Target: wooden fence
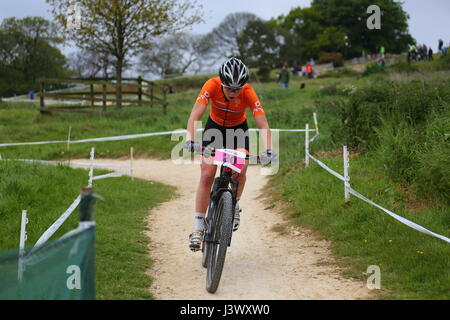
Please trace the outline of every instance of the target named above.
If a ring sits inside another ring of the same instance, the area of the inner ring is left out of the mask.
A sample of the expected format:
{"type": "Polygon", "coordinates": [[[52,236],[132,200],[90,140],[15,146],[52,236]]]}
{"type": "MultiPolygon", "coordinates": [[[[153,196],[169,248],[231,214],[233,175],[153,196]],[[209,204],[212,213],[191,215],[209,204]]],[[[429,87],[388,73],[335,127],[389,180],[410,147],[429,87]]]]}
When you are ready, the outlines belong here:
{"type": "Polygon", "coordinates": [[[92,79],[60,79],[42,78],[37,80],[40,85],[40,89],[39,96],[40,100],[39,109],[42,114],[50,114],[54,111],[89,111],[95,108],[102,108],[105,112],[108,107],[117,106],[125,107],[130,106],[147,106],[152,107],[156,105],[163,107],[165,114],[167,111],[167,93],[170,87],[159,85],[151,81],[140,78],[126,78],[122,79],[122,84],[119,89],[115,79],[96,78],[92,79]],[[75,88],[50,92],[45,92],[46,85],[55,84],[78,84],[85,85],[81,88],[75,88]]]}

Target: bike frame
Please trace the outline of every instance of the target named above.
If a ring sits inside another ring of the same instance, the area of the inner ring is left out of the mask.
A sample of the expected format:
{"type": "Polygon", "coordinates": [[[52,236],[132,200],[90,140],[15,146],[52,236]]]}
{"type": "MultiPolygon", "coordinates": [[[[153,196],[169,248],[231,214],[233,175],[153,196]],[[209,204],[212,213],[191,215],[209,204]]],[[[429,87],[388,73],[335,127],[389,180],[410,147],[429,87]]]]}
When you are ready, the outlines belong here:
{"type": "MultiPolygon", "coordinates": [[[[207,242],[217,242],[217,239],[211,239],[211,233],[215,233],[209,228],[211,220],[215,218],[215,209],[218,202],[223,192],[230,192],[232,196],[233,202],[233,212],[236,204],[237,191],[239,183],[232,178],[233,172],[231,169],[222,165],[221,170],[220,176],[215,178],[213,186],[210,197],[210,204],[208,209],[208,213],[205,219],[205,236],[204,240],[207,242]]],[[[228,245],[229,247],[231,244],[231,238],[228,245]]]]}

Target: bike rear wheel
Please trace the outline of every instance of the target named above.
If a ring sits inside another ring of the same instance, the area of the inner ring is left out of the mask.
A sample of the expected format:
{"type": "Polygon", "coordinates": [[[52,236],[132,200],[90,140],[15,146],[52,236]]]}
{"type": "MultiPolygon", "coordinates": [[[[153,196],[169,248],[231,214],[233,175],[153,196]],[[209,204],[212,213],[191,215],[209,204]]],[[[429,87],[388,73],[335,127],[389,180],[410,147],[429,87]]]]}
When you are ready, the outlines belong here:
{"type": "Polygon", "coordinates": [[[233,200],[230,192],[223,192],[219,199],[214,216],[211,222],[211,242],[207,243],[206,248],[206,257],[207,271],[206,288],[208,292],[215,293],[218,287],[221,277],[225,260],[226,252],[231,240],[233,221],[233,200]]]}

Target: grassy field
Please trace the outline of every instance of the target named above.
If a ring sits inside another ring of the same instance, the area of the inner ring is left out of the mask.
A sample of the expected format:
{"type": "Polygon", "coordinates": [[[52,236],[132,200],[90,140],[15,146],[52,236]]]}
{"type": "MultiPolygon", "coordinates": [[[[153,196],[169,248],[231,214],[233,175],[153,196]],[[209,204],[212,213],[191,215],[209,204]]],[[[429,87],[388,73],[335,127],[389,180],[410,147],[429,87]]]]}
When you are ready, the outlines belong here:
{"type": "MultiPolygon", "coordinates": [[[[150,240],[143,234],[147,227],[145,220],[149,210],[158,204],[169,199],[174,191],[168,186],[125,177],[95,181],[94,190],[104,197],[104,201],[97,200],[95,212],[96,228],[96,283],[97,299],[151,299],[152,295],[148,290],[152,280],[145,272],[151,264],[147,246],[150,240]],[[126,190],[135,190],[131,194],[126,190]]],[[[66,210],[79,194],[80,188],[87,185],[88,171],[81,169],[73,169],[66,166],[55,166],[9,161],[0,161],[0,217],[2,224],[0,242],[0,250],[17,248],[19,243],[21,210],[27,210],[29,222],[27,228],[28,236],[27,245],[33,245],[47,228],[66,210]]],[[[50,240],[59,237],[78,226],[78,210],[76,210],[50,240]]],[[[106,171],[96,170],[96,176],[106,171]]]]}
{"type": "MultiPolygon", "coordinates": [[[[317,230],[322,237],[331,241],[333,250],[341,265],[347,268],[346,275],[366,281],[366,270],[371,265],[378,265],[381,270],[382,289],[378,292],[381,299],[449,299],[450,276],[447,271],[450,266],[450,249],[447,243],[404,226],[381,211],[353,197],[350,204],[344,204],[344,189],[342,183],[312,162],[309,169],[304,169],[304,135],[297,133],[280,133],[280,172],[272,178],[271,196],[275,206],[288,203],[288,214],[294,223],[317,230]]],[[[313,123],[312,112],[318,112],[320,136],[311,146],[311,152],[336,171],[342,173],[342,144],[336,138],[335,128],[342,125],[337,104],[335,112],[328,107],[341,98],[345,99],[358,88],[365,88],[389,81],[406,82],[416,79],[428,83],[440,83],[449,78],[449,71],[436,70],[425,64],[417,64],[418,72],[404,72],[402,67],[379,74],[372,74],[365,77],[349,72],[337,72],[331,77],[309,80],[295,79],[288,90],[280,89],[276,83],[253,83],[265,109],[271,128],[304,128],[306,122],[313,123]],[[305,89],[299,89],[301,82],[307,84],[305,89]]],[[[130,134],[184,129],[191,109],[199,90],[197,82],[203,80],[195,78],[176,87],[175,93],[167,96],[169,100],[168,115],[163,115],[162,108],[129,108],[91,115],[61,113],[50,116],[41,116],[35,107],[28,104],[12,104],[0,103],[0,143],[67,139],[68,128],[72,127],[72,140],[130,134]]],[[[385,164],[375,154],[355,149],[352,153],[350,172],[352,187],[380,205],[437,233],[449,236],[450,226],[450,207],[438,198],[422,195],[414,185],[393,179],[384,168],[385,164]]],[[[179,141],[170,141],[170,135],[132,140],[71,145],[70,152],[65,144],[0,148],[0,154],[6,158],[60,159],[87,157],[92,146],[96,147],[97,157],[104,158],[128,157],[130,146],[134,147],[136,157],[169,158],[172,147],[179,141]]],[[[118,298],[129,298],[128,289],[118,286],[113,290],[118,298]]],[[[123,198],[137,195],[121,194],[114,206],[115,210],[123,198]]],[[[102,283],[118,274],[103,277],[99,272],[98,281],[102,283]]],[[[135,248],[138,255],[146,250],[142,244],[135,248]]],[[[99,256],[104,244],[98,237],[99,256]]],[[[135,267],[142,271],[146,262],[141,262],[135,267]]],[[[254,120],[249,116],[249,126],[255,128],[254,120]]],[[[105,293],[100,298],[114,297],[105,293]]],[[[123,178],[120,183],[132,183],[123,178]]],[[[105,183],[119,183],[115,179],[105,183]]],[[[142,181],[142,186],[151,187],[142,181]]]]}

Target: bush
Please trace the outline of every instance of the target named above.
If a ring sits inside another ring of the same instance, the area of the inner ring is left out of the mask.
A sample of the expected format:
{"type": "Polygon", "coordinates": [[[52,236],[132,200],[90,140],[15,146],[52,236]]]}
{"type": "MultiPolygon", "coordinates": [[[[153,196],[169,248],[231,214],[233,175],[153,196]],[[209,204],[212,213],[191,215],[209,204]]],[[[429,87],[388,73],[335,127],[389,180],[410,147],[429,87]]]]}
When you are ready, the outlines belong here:
{"type": "Polygon", "coordinates": [[[271,80],[270,76],[271,72],[271,68],[268,66],[260,66],[256,74],[258,76],[259,80],[263,82],[267,82],[271,80]]]}
{"type": "Polygon", "coordinates": [[[438,70],[450,70],[450,52],[446,52],[448,53],[444,55],[441,55],[437,63],[438,65],[438,70]]]}
{"type": "Polygon", "coordinates": [[[360,72],[358,72],[349,68],[341,68],[339,69],[330,71],[322,74],[317,77],[320,78],[336,78],[351,77],[355,77],[360,75],[360,72]]]}
{"type": "Polygon", "coordinates": [[[318,97],[323,96],[338,96],[336,97],[348,96],[354,93],[357,89],[355,86],[351,85],[337,86],[339,85],[335,83],[330,85],[329,85],[319,90],[318,95],[318,97]]]}
{"type": "Polygon", "coordinates": [[[402,61],[387,67],[387,70],[395,72],[404,73],[411,73],[419,71],[419,69],[416,64],[409,63],[402,61]]]}
{"type": "Polygon", "coordinates": [[[413,180],[418,167],[417,153],[420,148],[420,141],[422,137],[418,130],[405,122],[398,122],[386,120],[383,120],[383,125],[375,130],[378,135],[379,143],[378,147],[375,152],[376,157],[383,165],[388,175],[396,181],[402,183],[411,183],[413,180]]]}
{"type": "Polygon", "coordinates": [[[366,68],[362,74],[363,77],[368,76],[372,74],[383,73],[385,72],[384,66],[379,64],[380,63],[371,63],[367,65],[366,68]]]}
{"type": "Polygon", "coordinates": [[[390,121],[383,121],[383,126],[375,131],[379,134],[379,145],[375,153],[377,158],[383,166],[388,175],[396,181],[403,183],[413,184],[423,197],[427,196],[441,200],[450,204],[450,163],[450,139],[447,135],[450,129],[450,110],[445,112],[433,112],[428,121],[423,126],[413,126],[404,122],[397,123],[390,121]]]}
{"type": "Polygon", "coordinates": [[[441,111],[447,107],[446,104],[450,104],[450,82],[441,83],[440,85],[434,85],[426,84],[420,81],[416,81],[407,83],[384,82],[373,82],[365,86],[352,91],[347,100],[343,100],[339,103],[334,103],[335,112],[339,115],[340,120],[339,125],[333,129],[333,141],[336,143],[344,143],[354,147],[367,147],[371,148],[378,143],[378,135],[374,128],[382,127],[382,119],[387,119],[398,122],[405,121],[409,124],[414,126],[423,125],[432,111],[441,111]]]}
{"type": "Polygon", "coordinates": [[[343,55],[340,53],[332,52],[334,53],[329,53],[321,56],[317,62],[317,64],[322,64],[333,63],[333,67],[338,68],[336,67],[341,67],[344,65],[345,61],[343,55]]]}
{"type": "MultiPolygon", "coordinates": [[[[333,123],[331,130],[333,143],[340,146],[346,145],[354,149],[363,150],[368,153],[374,155],[389,176],[397,182],[414,185],[421,195],[430,197],[450,203],[450,135],[450,82],[445,82],[438,84],[427,84],[421,81],[415,81],[408,83],[372,82],[365,86],[350,91],[346,98],[339,98],[323,102],[318,105],[318,111],[336,115],[339,120],[333,123]]],[[[331,87],[326,90],[340,92],[337,88],[331,87]]]]}
{"type": "Polygon", "coordinates": [[[419,191],[423,194],[429,196],[436,196],[450,204],[450,136],[448,135],[450,132],[450,105],[447,105],[447,110],[444,112],[434,112],[431,116],[423,132],[425,139],[421,149],[417,151],[417,174],[415,178],[415,183],[419,191]]]}

